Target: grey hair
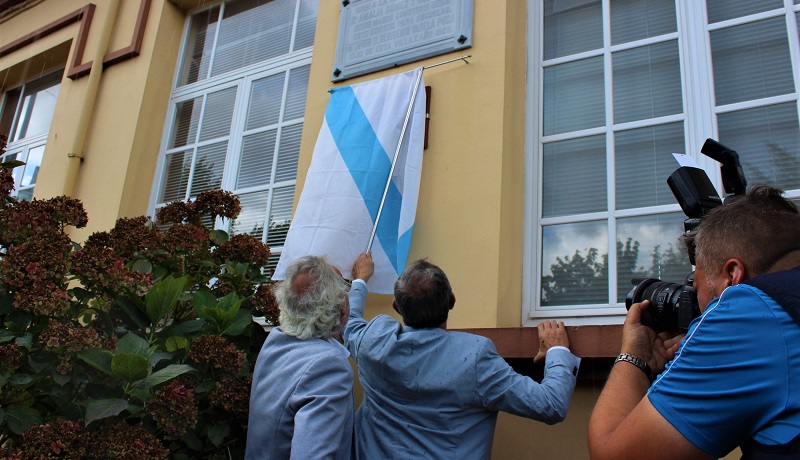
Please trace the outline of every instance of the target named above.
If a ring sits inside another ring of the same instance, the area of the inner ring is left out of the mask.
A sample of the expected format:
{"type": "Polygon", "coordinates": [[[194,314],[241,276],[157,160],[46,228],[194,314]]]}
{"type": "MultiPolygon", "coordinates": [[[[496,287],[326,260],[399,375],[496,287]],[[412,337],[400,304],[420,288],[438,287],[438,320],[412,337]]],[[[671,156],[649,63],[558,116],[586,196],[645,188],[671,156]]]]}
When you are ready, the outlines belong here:
{"type": "Polygon", "coordinates": [[[279,283],[275,293],[280,312],[279,320],[281,331],[302,340],[312,337],[324,339],[335,336],[342,330],[341,307],[347,300],[346,284],[342,278],[324,258],[315,256],[305,256],[295,261],[287,268],[285,280],[279,283]],[[304,275],[307,279],[303,280],[304,275]]]}

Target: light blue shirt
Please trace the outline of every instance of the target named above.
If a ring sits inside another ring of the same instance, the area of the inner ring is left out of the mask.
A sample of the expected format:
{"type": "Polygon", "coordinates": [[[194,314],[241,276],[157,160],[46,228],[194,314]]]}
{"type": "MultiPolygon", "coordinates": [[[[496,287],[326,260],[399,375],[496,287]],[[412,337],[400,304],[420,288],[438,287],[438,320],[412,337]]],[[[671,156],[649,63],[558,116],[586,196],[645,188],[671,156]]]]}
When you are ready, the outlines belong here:
{"type": "Polygon", "coordinates": [[[546,356],[545,375],[541,384],[517,373],[498,355],[492,342],[485,337],[435,328],[417,329],[405,326],[389,316],[381,315],[369,322],[364,321],[363,314],[367,292],[365,283],[357,281],[353,283],[350,295],[350,318],[344,332],[345,343],[357,364],[364,397],[355,417],[355,456],[360,459],[439,458],[490,459],[497,412],[503,411],[551,424],[564,420],[575,383],[580,360],[564,348],[551,350],[546,356]]]}

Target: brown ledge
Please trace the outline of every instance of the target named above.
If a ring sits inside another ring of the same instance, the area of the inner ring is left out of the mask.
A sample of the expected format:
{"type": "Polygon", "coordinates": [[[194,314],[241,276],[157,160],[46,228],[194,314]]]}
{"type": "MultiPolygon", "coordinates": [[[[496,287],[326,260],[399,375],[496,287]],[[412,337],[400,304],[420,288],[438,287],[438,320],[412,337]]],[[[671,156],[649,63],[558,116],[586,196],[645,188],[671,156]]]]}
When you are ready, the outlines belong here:
{"type": "MultiPolygon", "coordinates": [[[[619,354],[622,332],[622,325],[599,325],[595,326],[567,326],[571,352],[582,358],[595,358],[614,357],[619,354]]],[[[486,328],[458,329],[462,331],[484,336],[492,340],[499,354],[505,358],[533,358],[538,351],[538,333],[535,327],[517,328],[486,328]]]]}

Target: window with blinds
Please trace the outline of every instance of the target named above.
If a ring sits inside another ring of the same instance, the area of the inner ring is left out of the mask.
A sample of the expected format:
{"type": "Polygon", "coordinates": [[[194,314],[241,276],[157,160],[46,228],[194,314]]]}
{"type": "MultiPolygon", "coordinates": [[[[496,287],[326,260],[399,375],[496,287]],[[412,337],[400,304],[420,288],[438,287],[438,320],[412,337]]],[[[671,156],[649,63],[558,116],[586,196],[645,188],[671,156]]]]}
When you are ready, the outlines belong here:
{"type": "Polygon", "coordinates": [[[767,183],[786,189],[789,196],[800,197],[800,135],[797,84],[800,77],[799,0],[529,0],[529,45],[528,130],[525,286],[523,319],[542,317],[589,317],[586,322],[621,322],[625,297],[634,278],[655,277],[681,284],[692,269],[678,240],[685,218],[665,182],[678,165],[671,153],[689,153],[718,182],[719,165],[698,152],[708,136],[738,151],[749,183],[767,183]]]}
{"type": "Polygon", "coordinates": [[[192,199],[203,191],[215,189],[230,190],[239,197],[243,209],[234,222],[218,221],[215,226],[236,233],[249,233],[270,245],[272,251],[271,268],[277,263],[291,218],[293,200],[318,0],[240,0],[224,2],[193,14],[188,22],[184,49],[172,95],[162,155],[152,200],[153,212],[171,201],[192,199]]]}

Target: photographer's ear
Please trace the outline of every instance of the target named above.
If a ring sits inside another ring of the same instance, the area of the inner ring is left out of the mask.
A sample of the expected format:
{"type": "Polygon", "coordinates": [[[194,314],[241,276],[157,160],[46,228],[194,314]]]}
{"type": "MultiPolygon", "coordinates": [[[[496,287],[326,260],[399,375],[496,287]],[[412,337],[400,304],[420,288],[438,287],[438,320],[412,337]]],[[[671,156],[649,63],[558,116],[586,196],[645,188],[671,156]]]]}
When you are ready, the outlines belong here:
{"type": "Polygon", "coordinates": [[[747,273],[747,269],[742,261],[734,258],[726,261],[723,267],[723,273],[726,283],[725,287],[742,283],[750,277],[747,273]]]}

